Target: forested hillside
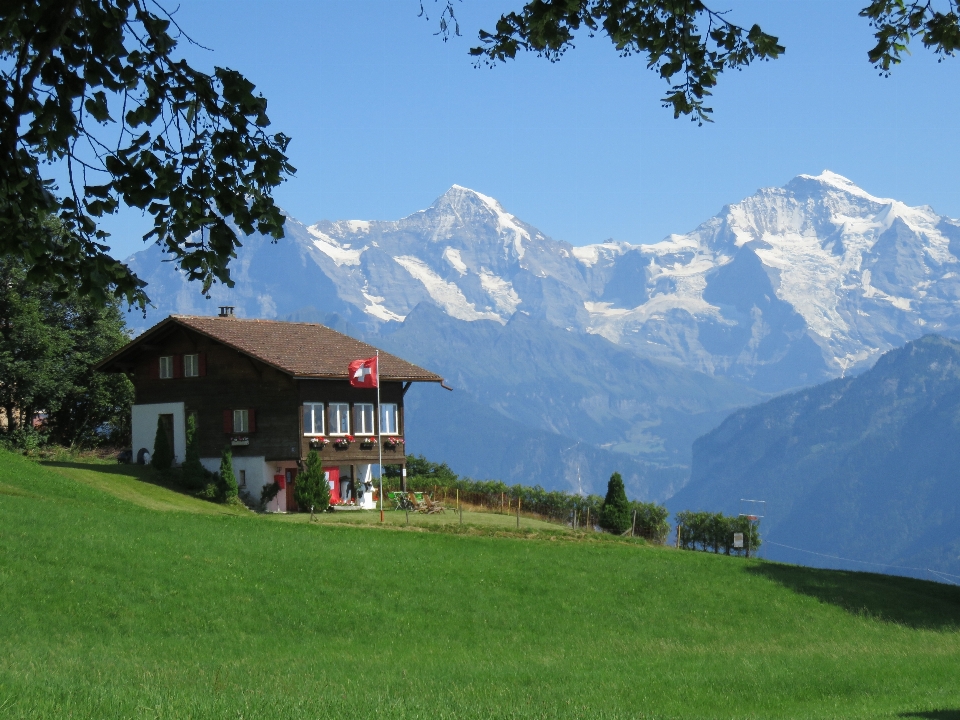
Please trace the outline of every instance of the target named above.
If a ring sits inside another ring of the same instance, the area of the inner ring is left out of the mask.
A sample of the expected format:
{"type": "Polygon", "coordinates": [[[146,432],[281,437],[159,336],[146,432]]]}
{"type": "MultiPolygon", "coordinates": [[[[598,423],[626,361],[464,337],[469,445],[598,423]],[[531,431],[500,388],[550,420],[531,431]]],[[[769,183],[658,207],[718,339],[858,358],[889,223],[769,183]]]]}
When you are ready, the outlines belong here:
{"type": "Polygon", "coordinates": [[[672,510],[705,509],[738,512],[740,498],[766,499],[766,517],[762,521],[768,557],[807,564],[876,570],[934,577],[926,568],[960,575],[960,344],[930,334],[882,356],[873,368],[856,378],[842,378],[738,411],[694,444],[691,483],[667,503],[672,510]],[[832,558],[828,556],[915,568],[879,567],[832,558]],[[799,552],[782,545],[819,553],[799,552]]]}

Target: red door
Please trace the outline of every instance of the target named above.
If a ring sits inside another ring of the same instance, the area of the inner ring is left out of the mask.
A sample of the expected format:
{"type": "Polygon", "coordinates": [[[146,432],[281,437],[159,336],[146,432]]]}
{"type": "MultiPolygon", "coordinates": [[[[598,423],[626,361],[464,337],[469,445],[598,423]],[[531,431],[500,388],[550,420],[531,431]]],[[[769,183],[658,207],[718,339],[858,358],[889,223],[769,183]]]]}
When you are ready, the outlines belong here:
{"type": "Polygon", "coordinates": [[[330,503],[335,504],[341,502],[340,494],[339,471],[339,467],[329,467],[323,469],[330,488],[330,503]]]}
{"type": "Polygon", "coordinates": [[[297,473],[297,468],[288,468],[285,470],[286,482],[286,508],[288,512],[293,512],[298,510],[294,493],[295,480],[297,473]]]}

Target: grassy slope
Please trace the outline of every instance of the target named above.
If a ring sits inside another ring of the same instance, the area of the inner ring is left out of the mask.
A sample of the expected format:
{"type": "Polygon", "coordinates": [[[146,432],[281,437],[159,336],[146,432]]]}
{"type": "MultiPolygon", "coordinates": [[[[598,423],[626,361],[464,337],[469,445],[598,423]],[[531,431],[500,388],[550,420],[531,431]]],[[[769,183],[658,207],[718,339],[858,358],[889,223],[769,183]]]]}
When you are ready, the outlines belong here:
{"type": "Polygon", "coordinates": [[[960,589],[907,579],[805,569],[624,544],[561,542],[389,531],[287,522],[219,509],[116,474],[116,468],[43,468],[11,455],[0,456],[0,717],[254,718],[351,717],[948,717],[960,707],[960,589]]]}

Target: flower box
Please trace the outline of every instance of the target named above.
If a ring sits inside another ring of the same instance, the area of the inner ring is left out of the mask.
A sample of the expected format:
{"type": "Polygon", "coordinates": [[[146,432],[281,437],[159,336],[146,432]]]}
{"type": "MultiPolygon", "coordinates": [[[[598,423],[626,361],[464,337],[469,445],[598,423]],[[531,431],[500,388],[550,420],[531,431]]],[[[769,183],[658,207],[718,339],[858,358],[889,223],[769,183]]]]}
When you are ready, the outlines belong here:
{"type": "Polygon", "coordinates": [[[404,439],[399,437],[389,437],[384,440],[384,446],[389,449],[395,449],[404,445],[404,439]]]}

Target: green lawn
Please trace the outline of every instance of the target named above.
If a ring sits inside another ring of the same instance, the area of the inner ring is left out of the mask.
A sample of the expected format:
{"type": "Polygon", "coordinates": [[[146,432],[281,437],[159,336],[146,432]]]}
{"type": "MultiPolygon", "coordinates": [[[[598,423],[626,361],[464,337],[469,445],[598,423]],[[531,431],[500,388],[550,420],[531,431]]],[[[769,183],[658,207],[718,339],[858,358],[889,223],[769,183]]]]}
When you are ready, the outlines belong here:
{"type": "MultiPolygon", "coordinates": [[[[355,527],[362,518],[325,517],[318,523],[226,510],[137,479],[128,468],[106,465],[40,466],[12,455],[0,453],[0,718],[674,718],[959,718],[960,707],[960,588],[901,578],[815,570],[618,542],[577,542],[564,530],[527,529],[547,539],[517,538],[478,534],[355,527]]],[[[516,518],[490,515],[506,525],[516,518]]]]}
{"type": "MultiPolygon", "coordinates": [[[[130,465],[119,465],[114,462],[49,462],[46,466],[69,478],[133,503],[154,510],[173,510],[206,514],[251,515],[250,511],[241,507],[218,505],[186,495],[160,483],[157,473],[149,467],[130,465]]],[[[427,514],[409,513],[392,510],[392,503],[386,506],[383,524],[392,528],[435,529],[439,526],[466,525],[468,531],[502,530],[516,535],[515,530],[540,532],[581,537],[583,533],[572,533],[563,526],[522,515],[518,524],[515,514],[464,510],[461,518],[452,499],[442,513],[427,514]]],[[[308,513],[272,514],[265,517],[281,522],[356,525],[380,525],[380,512],[362,510],[315,514],[312,521],[308,513]]]]}

